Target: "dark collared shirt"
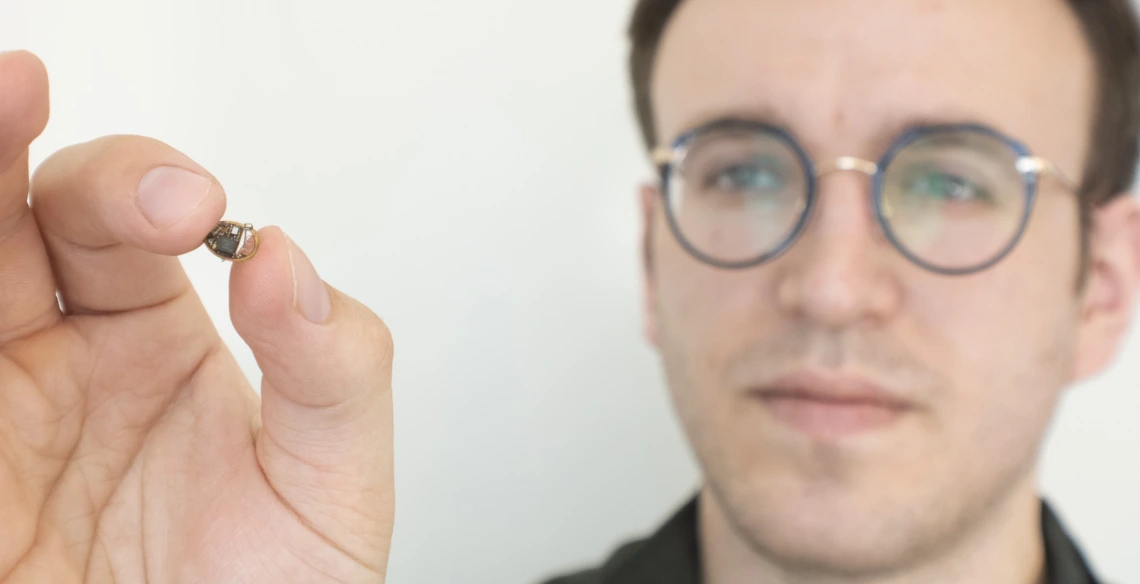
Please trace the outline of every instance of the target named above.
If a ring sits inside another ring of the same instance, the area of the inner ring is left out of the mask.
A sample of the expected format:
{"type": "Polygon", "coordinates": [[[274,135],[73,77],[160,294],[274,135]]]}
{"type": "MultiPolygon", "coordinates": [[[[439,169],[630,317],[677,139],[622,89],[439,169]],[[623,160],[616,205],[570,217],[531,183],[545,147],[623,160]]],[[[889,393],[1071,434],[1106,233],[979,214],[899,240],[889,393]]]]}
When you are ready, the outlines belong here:
{"type": "MultiPolygon", "coordinates": [[[[697,501],[695,497],[649,538],[623,545],[600,567],[587,571],[554,579],[546,584],[699,584],[701,580],[700,558],[697,534],[697,501]]],[[[1045,544],[1047,584],[1099,584],[1081,553],[1048,504],[1042,501],[1042,532],[1045,544]]]]}

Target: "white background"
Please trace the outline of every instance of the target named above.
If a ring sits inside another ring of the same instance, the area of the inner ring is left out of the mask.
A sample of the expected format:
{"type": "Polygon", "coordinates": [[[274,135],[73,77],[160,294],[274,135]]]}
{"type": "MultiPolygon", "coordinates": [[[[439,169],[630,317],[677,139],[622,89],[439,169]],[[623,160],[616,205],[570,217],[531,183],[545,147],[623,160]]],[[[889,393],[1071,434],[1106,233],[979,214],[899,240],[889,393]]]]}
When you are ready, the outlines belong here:
{"type": "MultiPolygon", "coordinates": [[[[177,146],[215,173],[228,189],[231,219],[282,226],[306,249],[327,281],[364,301],[388,321],[398,341],[395,377],[398,517],[389,581],[396,583],[522,584],[559,570],[601,559],[618,541],[656,527],[697,485],[696,469],[673,417],[655,357],[641,338],[634,185],[651,175],[638,143],[626,80],[624,30],[631,2],[502,0],[195,0],[0,0],[0,49],[29,48],[46,61],[52,77],[53,120],[32,153],[36,163],[61,146],[110,133],[145,133],[177,146]]],[[[1104,576],[1120,584],[1140,584],[1140,347],[1134,335],[1116,368],[1068,397],[1046,447],[1043,486],[1104,576]]],[[[259,373],[227,321],[226,267],[202,250],[183,260],[217,324],[255,383],[259,373]]]]}

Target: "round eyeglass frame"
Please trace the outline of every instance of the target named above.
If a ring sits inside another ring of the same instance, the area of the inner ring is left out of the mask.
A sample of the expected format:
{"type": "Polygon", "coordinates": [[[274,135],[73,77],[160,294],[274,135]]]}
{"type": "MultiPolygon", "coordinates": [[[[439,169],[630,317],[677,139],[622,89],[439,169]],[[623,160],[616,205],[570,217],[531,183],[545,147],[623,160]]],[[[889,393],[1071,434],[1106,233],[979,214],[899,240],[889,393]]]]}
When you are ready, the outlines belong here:
{"type": "Polygon", "coordinates": [[[1068,189],[1075,191],[1075,185],[1049,161],[1034,156],[1024,144],[988,126],[974,123],[942,124],[918,126],[906,130],[895,139],[877,163],[846,156],[837,158],[832,167],[822,170],[788,131],[781,127],[758,121],[729,119],[712,123],[684,133],[672,142],[672,146],[655,149],[652,155],[660,174],[661,193],[670,230],[683,249],[700,261],[718,268],[738,270],[752,267],[768,262],[789,250],[807,228],[819,197],[818,182],[824,175],[841,170],[856,170],[869,175],[872,181],[870,204],[880,228],[892,246],[911,262],[935,273],[952,276],[972,274],[989,268],[1001,261],[1017,246],[1026,231],[1036,200],[1042,175],[1049,174],[1057,176],[1068,189]],[[976,265],[963,268],[947,268],[930,263],[908,249],[898,238],[891,227],[883,207],[883,191],[885,174],[891,163],[904,148],[923,138],[948,132],[973,132],[995,139],[1011,149],[1017,158],[1017,169],[1023,177],[1025,205],[1018,227],[1009,243],[992,257],[976,265]],[[779,140],[794,154],[803,169],[806,189],[806,201],[800,216],[787,236],[771,250],[751,259],[738,261],[720,260],[701,251],[685,237],[669,197],[670,179],[674,169],[682,166],[691,144],[697,139],[710,133],[726,130],[743,130],[779,140]]]}

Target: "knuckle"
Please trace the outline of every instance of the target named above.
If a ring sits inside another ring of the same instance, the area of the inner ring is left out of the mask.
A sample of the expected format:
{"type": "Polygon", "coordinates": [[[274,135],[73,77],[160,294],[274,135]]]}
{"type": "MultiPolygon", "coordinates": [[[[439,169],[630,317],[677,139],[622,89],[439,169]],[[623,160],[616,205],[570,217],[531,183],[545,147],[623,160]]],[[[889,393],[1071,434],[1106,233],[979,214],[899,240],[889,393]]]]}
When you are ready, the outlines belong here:
{"type": "Polygon", "coordinates": [[[159,164],[173,156],[180,154],[170,146],[158,140],[149,137],[130,135],[108,135],[77,146],[86,154],[80,158],[78,166],[75,170],[82,176],[111,177],[116,178],[123,175],[137,175],[140,170],[159,164]]]}
{"type": "Polygon", "coordinates": [[[373,359],[384,365],[388,365],[392,362],[394,355],[394,341],[390,330],[385,321],[369,311],[370,318],[366,319],[369,324],[366,328],[366,341],[365,345],[373,359]]]}
{"type": "Polygon", "coordinates": [[[106,135],[87,142],[65,147],[48,157],[36,171],[33,182],[43,190],[52,191],[52,186],[79,183],[94,185],[110,183],[117,184],[126,181],[133,186],[142,173],[155,166],[168,165],[186,166],[204,174],[208,173],[182,153],[165,143],[150,137],[134,135],[106,135]]]}
{"type": "Polygon", "coordinates": [[[370,311],[372,317],[371,336],[371,345],[374,349],[373,353],[379,361],[386,366],[390,366],[394,358],[394,340],[391,331],[384,320],[370,311]]]}
{"type": "Polygon", "coordinates": [[[357,329],[354,334],[347,335],[345,358],[351,363],[368,364],[371,373],[384,373],[390,371],[394,358],[394,341],[392,333],[385,321],[368,308],[352,299],[353,308],[351,321],[357,329]]]}

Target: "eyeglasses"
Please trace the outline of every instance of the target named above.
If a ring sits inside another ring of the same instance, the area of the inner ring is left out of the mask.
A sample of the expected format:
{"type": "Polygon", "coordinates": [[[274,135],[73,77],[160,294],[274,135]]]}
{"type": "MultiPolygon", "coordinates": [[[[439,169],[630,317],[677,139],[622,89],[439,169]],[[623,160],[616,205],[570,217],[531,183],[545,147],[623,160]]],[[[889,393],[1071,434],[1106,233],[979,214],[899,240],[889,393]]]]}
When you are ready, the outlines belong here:
{"type": "Polygon", "coordinates": [[[871,206],[886,237],[906,258],[926,269],[949,276],[973,273],[995,265],[1014,248],[1027,227],[1041,179],[1052,174],[1068,189],[1075,192],[1075,185],[1050,162],[1032,155],[1026,146],[986,126],[971,124],[925,126],[908,130],[896,139],[877,163],[853,157],[842,157],[817,166],[793,137],[781,128],[753,121],[730,120],[717,122],[682,135],[672,146],[654,150],[653,159],[661,171],[661,188],[670,229],[683,247],[697,259],[720,268],[739,269],[762,264],[787,251],[806,227],[818,197],[818,183],[825,175],[842,170],[866,173],[872,180],[871,206]]]}

